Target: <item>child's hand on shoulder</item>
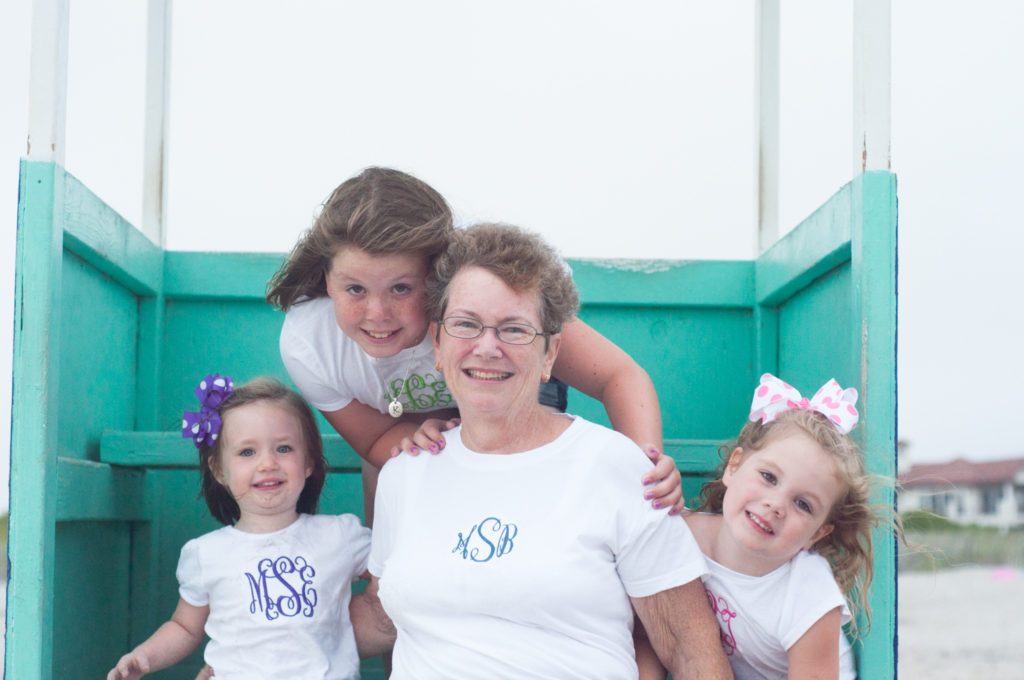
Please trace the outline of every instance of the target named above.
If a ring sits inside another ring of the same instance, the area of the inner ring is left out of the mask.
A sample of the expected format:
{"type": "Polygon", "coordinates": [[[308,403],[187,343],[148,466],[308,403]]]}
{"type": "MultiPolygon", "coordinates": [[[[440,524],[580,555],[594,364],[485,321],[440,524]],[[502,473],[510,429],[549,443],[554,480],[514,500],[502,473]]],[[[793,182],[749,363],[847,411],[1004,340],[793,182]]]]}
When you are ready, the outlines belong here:
{"type": "Polygon", "coordinates": [[[116,666],[108,672],[107,680],[137,680],[150,671],[150,664],[146,655],[143,651],[136,649],[121,657],[116,666]]]}
{"type": "Polygon", "coordinates": [[[419,454],[421,450],[437,454],[445,447],[445,441],[442,433],[456,427],[460,422],[460,418],[452,418],[446,421],[438,419],[426,419],[411,437],[405,437],[398,446],[392,448],[391,456],[395,457],[404,452],[414,456],[419,454]]]}
{"type": "Polygon", "coordinates": [[[681,484],[681,476],[673,459],[652,445],[643,446],[644,451],[656,466],[644,476],[641,483],[645,486],[644,497],[652,502],[653,507],[658,508],[670,507],[669,515],[677,515],[685,509],[685,500],[682,493],[681,484]]]}

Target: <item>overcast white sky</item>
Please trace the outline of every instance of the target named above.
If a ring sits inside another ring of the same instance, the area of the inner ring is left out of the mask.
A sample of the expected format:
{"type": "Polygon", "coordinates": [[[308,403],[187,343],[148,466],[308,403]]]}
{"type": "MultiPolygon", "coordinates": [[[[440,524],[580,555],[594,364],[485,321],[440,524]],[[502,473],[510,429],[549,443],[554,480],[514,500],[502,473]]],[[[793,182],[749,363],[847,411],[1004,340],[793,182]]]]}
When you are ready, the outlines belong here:
{"type": "MultiPolygon", "coordinates": [[[[333,186],[368,164],[393,165],[416,173],[444,193],[464,219],[498,218],[541,231],[569,257],[749,258],[753,248],[753,2],[526,2],[512,6],[465,1],[315,2],[174,0],[168,247],[173,249],[286,251],[333,186]]],[[[1024,60],[1024,4],[1009,0],[949,1],[893,1],[893,168],[898,176],[900,234],[899,429],[914,461],[943,461],[959,455],[980,460],[1024,455],[1024,443],[1005,422],[1024,404],[1016,389],[1024,380],[1017,356],[1024,331],[1018,264],[1024,252],[1024,204],[1016,197],[1024,183],[1024,95],[1018,85],[1024,60]]],[[[144,5],[130,0],[72,0],[67,167],[131,222],[140,215],[144,5]]],[[[785,1],[783,9],[782,224],[793,226],[852,177],[850,70],[851,2],[785,1]]],[[[30,0],[8,0],[0,9],[0,236],[0,361],[10,367],[18,158],[25,150],[30,0]]],[[[0,452],[9,450],[9,429],[0,426],[0,452]]]]}

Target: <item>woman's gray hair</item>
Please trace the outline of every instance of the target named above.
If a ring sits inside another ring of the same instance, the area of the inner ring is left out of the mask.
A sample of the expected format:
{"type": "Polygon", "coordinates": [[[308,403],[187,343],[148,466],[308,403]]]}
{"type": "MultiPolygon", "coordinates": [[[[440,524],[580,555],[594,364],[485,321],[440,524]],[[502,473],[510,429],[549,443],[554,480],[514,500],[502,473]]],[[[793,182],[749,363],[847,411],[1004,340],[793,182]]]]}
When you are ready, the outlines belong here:
{"type": "Polygon", "coordinates": [[[579,297],[569,269],[564,260],[538,235],[512,225],[492,223],[482,223],[457,231],[448,246],[436,260],[426,285],[426,304],[429,317],[436,322],[442,320],[448,305],[452,280],[461,269],[471,266],[479,267],[493,274],[517,293],[537,290],[540,303],[539,313],[543,331],[549,333],[560,332],[564,324],[574,317],[579,307],[579,297]]]}

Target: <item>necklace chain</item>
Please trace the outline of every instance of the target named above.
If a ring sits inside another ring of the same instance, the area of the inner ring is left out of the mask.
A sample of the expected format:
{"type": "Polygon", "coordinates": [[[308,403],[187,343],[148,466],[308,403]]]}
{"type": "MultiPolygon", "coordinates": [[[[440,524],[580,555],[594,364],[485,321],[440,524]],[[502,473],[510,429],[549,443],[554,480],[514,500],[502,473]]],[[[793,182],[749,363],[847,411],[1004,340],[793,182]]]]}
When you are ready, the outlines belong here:
{"type": "Polygon", "coordinates": [[[405,370],[406,378],[400,378],[401,382],[392,397],[389,385],[385,384],[385,400],[388,404],[387,408],[388,412],[393,418],[397,418],[401,417],[404,411],[403,405],[399,399],[399,396],[407,385],[411,376],[410,372],[418,347],[414,347],[411,354],[405,370]]]}

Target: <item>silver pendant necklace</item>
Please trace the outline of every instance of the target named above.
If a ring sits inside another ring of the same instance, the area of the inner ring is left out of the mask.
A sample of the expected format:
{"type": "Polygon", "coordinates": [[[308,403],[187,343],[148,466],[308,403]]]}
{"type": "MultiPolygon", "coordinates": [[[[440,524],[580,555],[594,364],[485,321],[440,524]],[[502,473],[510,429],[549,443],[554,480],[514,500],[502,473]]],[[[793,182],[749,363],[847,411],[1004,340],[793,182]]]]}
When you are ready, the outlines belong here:
{"type": "Polygon", "coordinates": [[[401,381],[393,396],[387,388],[385,394],[385,399],[388,403],[387,409],[389,414],[396,419],[402,416],[404,412],[403,404],[399,400],[399,396],[407,385],[411,377],[410,372],[414,359],[417,347],[413,349],[405,373],[406,377],[401,381]]]}

